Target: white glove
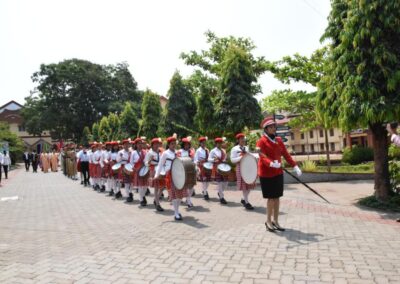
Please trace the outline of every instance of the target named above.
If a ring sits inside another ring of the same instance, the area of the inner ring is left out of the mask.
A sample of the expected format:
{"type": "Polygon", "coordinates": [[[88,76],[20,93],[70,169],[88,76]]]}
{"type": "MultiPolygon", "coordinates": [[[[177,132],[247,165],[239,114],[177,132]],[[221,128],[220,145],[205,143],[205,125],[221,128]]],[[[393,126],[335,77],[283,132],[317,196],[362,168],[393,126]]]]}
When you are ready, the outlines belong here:
{"type": "Polygon", "coordinates": [[[277,169],[281,168],[281,163],[279,163],[276,159],[275,161],[270,163],[270,167],[272,168],[276,168],[277,169]]]}
{"type": "Polygon", "coordinates": [[[296,165],[293,169],[294,171],[297,175],[299,178],[302,174],[302,173],[301,169],[297,166],[296,165]]]}

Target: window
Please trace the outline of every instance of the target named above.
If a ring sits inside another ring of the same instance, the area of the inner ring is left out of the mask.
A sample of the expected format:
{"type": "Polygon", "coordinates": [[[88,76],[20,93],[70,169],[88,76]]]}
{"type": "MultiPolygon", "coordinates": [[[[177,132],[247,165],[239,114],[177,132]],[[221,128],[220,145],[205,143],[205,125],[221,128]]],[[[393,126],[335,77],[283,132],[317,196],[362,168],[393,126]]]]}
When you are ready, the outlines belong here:
{"type": "Polygon", "coordinates": [[[334,136],[334,129],[331,129],[329,130],[330,136],[334,136]]]}
{"type": "Polygon", "coordinates": [[[305,145],[301,145],[302,149],[302,153],[305,153],[305,145]]]}
{"type": "Polygon", "coordinates": [[[25,130],[25,126],[23,125],[18,125],[18,131],[20,132],[24,132],[25,130]]]}
{"type": "Polygon", "coordinates": [[[314,144],[311,144],[311,152],[313,153],[315,151],[314,146],[314,144]]]}
{"type": "Polygon", "coordinates": [[[330,149],[332,152],[335,151],[335,143],[330,143],[330,148],[332,149],[330,149]]]}
{"type": "Polygon", "coordinates": [[[321,130],[319,130],[319,135],[320,137],[324,137],[324,132],[321,128],[321,130]]]}
{"type": "Polygon", "coordinates": [[[304,140],[304,133],[301,133],[301,139],[304,140]]]}
{"type": "Polygon", "coordinates": [[[321,143],[320,146],[320,151],[324,151],[324,145],[325,147],[324,143],[321,143]]]}
{"type": "Polygon", "coordinates": [[[291,139],[292,140],[296,139],[294,137],[294,133],[292,132],[290,133],[291,139]]]}
{"type": "Polygon", "coordinates": [[[311,129],[310,133],[310,137],[312,140],[313,136],[313,131],[311,129]]]}

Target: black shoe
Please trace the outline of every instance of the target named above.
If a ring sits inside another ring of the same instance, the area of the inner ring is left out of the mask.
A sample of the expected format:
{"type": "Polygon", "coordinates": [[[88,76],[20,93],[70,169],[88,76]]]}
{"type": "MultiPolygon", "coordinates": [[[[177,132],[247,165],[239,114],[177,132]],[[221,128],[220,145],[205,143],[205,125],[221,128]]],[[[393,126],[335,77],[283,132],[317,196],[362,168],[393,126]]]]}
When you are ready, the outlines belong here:
{"type": "Polygon", "coordinates": [[[250,203],[246,203],[245,205],[245,209],[248,210],[254,210],[254,208],[250,203]]]}
{"type": "Polygon", "coordinates": [[[113,196],[114,194],[113,190],[111,190],[108,195],[109,196],[113,196]]]}
{"type": "Polygon", "coordinates": [[[223,204],[227,204],[227,202],[224,198],[220,198],[220,203],[223,204]]]}
{"type": "Polygon", "coordinates": [[[122,197],[122,196],[121,192],[117,192],[115,195],[116,200],[117,199],[122,197]]]}
{"type": "Polygon", "coordinates": [[[177,221],[182,221],[183,219],[180,213],[178,217],[176,216],[173,218],[177,221]]]}
{"type": "Polygon", "coordinates": [[[241,199],[241,204],[245,207],[246,207],[246,203],[244,199],[241,199]]]}
{"type": "Polygon", "coordinates": [[[164,199],[164,193],[161,193],[160,197],[158,198],[163,199],[164,199]]]}
{"type": "Polygon", "coordinates": [[[277,230],[280,231],[284,231],[286,230],[273,222],[272,223],[273,227],[277,230]]]}
{"type": "Polygon", "coordinates": [[[85,184],[83,183],[85,182],[81,181],[81,185],[85,184]]]}
{"type": "Polygon", "coordinates": [[[400,222],[400,218],[396,220],[396,222],[400,222]]]}
{"type": "Polygon", "coordinates": [[[133,202],[133,194],[131,193],[129,193],[129,197],[127,197],[126,202],[130,203],[133,202]]]}
{"type": "Polygon", "coordinates": [[[265,224],[266,230],[270,232],[274,232],[275,231],[274,227],[271,227],[266,221],[265,224]]]}
{"type": "Polygon", "coordinates": [[[208,193],[204,194],[203,198],[204,196],[204,200],[208,201],[209,200],[210,200],[208,193]]]}
{"type": "Polygon", "coordinates": [[[156,210],[160,212],[163,212],[164,210],[160,205],[156,205],[156,210]]]}
{"type": "Polygon", "coordinates": [[[103,185],[100,190],[100,192],[104,192],[105,190],[105,186],[103,185]]]}
{"type": "Polygon", "coordinates": [[[195,190],[193,190],[192,194],[192,198],[193,197],[196,195],[195,190]]]}
{"type": "Polygon", "coordinates": [[[145,207],[147,205],[147,201],[146,197],[143,197],[143,200],[145,204],[145,207]]]}
{"type": "Polygon", "coordinates": [[[144,199],[140,202],[140,206],[144,207],[147,206],[147,201],[146,203],[144,199]]]}
{"type": "Polygon", "coordinates": [[[193,204],[187,203],[187,207],[190,208],[194,207],[193,206],[193,204]]]}
{"type": "Polygon", "coordinates": [[[150,195],[150,191],[148,187],[145,194],[146,196],[150,195]]]}

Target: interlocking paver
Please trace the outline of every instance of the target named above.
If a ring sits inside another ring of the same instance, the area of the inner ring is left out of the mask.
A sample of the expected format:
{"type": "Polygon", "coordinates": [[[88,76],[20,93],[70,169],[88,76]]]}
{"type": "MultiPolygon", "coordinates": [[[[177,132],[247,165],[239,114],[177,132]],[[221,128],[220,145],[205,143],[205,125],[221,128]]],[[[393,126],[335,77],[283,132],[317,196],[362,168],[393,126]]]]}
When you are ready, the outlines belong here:
{"type": "MultiPolygon", "coordinates": [[[[169,203],[164,200],[163,205],[166,210],[163,214],[156,213],[153,207],[139,208],[136,200],[133,205],[128,205],[87,188],[82,188],[77,182],[67,179],[59,173],[35,174],[17,170],[10,172],[10,178],[0,190],[0,197],[18,195],[19,201],[0,202],[0,283],[324,283],[400,283],[400,261],[400,225],[393,221],[397,215],[360,209],[353,204],[358,197],[370,194],[374,188],[372,182],[314,184],[333,204],[323,203],[299,185],[287,185],[282,204],[281,223],[289,229],[283,233],[271,233],[264,231],[265,204],[258,189],[251,194],[251,201],[255,207],[254,212],[246,212],[239,203],[241,194],[232,187],[226,194],[228,206],[221,206],[214,197],[210,203],[194,197],[195,208],[191,210],[183,209],[184,222],[174,223],[169,203]]],[[[209,191],[213,197],[217,195],[213,188],[209,191]]]]}

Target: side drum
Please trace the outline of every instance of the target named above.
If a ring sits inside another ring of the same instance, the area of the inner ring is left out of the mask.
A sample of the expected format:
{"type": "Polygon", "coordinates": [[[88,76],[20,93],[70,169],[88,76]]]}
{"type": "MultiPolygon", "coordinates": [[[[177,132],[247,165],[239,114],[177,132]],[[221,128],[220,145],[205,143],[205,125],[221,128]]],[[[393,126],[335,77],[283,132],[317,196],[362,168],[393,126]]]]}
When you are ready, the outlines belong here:
{"type": "Polygon", "coordinates": [[[188,157],[180,157],[174,159],[172,163],[171,169],[171,173],[172,181],[176,189],[180,190],[186,188],[192,188],[196,183],[196,167],[194,162],[188,157]]]}

